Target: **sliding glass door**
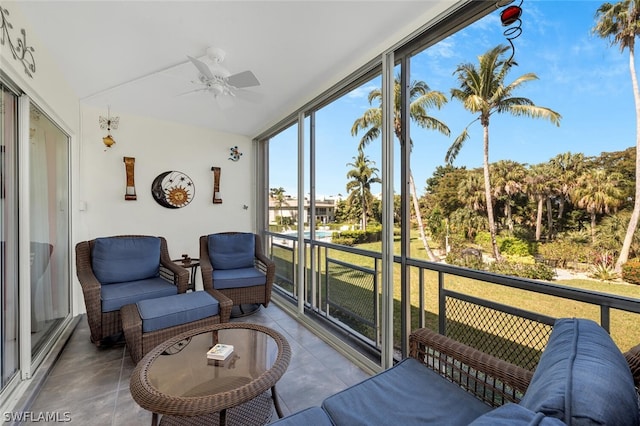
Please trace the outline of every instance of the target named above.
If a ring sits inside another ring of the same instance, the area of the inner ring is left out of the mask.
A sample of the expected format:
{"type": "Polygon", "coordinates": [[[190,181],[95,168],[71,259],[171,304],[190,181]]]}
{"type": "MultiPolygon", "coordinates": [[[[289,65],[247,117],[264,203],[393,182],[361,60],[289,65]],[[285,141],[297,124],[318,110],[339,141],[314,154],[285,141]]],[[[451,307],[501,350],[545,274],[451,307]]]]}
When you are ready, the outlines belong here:
{"type": "Polygon", "coordinates": [[[19,332],[18,299],[18,235],[17,170],[18,122],[17,118],[18,104],[18,96],[0,83],[0,234],[0,278],[1,282],[0,301],[0,352],[1,356],[0,373],[0,389],[4,389],[19,371],[19,347],[18,340],[19,332]]]}
{"type": "Polygon", "coordinates": [[[70,313],[69,242],[69,137],[45,115],[39,109],[32,105],[30,109],[29,132],[29,172],[30,238],[30,274],[31,338],[32,356],[36,356],[50,336],[70,313]]]}

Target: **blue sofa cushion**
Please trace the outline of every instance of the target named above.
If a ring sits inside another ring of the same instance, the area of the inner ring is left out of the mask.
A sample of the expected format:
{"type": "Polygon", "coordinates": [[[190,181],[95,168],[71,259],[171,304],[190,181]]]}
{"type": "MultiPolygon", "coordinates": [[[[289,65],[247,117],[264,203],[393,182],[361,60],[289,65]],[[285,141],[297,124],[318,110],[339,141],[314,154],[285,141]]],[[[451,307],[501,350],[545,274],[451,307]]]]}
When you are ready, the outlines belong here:
{"type": "Polygon", "coordinates": [[[142,330],[144,333],[163,329],[192,322],[219,314],[219,304],[218,300],[205,291],[194,291],[196,292],[185,293],[151,299],[147,299],[137,302],[138,311],[142,320],[142,330]]]}
{"type": "Polygon", "coordinates": [[[255,255],[255,236],[251,233],[238,233],[236,234],[213,234],[208,236],[208,248],[210,261],[214,269],[232,269],[253,267],[255,255]]]}
{"type": "Polygon", "coordinates": [[[561,426],[566,424],[559,419],[552,417],[548,417],[541,413],[535,413],[520,405],[512,403],[508,403],[477,418],[468,426],[561,426]]]}
{"type": "Polygon", "coordinates": [[[155,277],[142,280],[111,284],[101,287],[102,312],[118,311],[123,305],[135,303],[141,300],[155,298],[177,294],[177,287],[170,283],[159,277],[155,277]]]}
{"type": "Polygon", "coordinates": [[[438,425],[467,425],[478,417],[491,410],[492,408],[413,358],[407,358],[394,366],[347,389],[329,397],[323,402],[322,407],[328,414],[335,425],[400,425],[404,426],[429,424],[438,425]]]}
{"type": "Polygon", "coordinates": [[[270,425],[285,426],[333,426],[333,424],[325,411],[318,407],[311,407],[274,422],[270,423],[270,425]]]}
{"type": "Polygon", "coordinates": [[[212,275],[214,287],[216,289],[240,288],[266,284],[266,274],[252,266],[253,267],[246,268],[227,270],[222,269],[218,270],[213,270],[212,275]]]}
{"type": "Polygon", "coordinates": [[[558,418],[568,424],[580,425],[584,424],[615,425],[638,425],[640,421],[637,398],[631,373],[624,357],[606,331],[593,321],[584,319],[567,318],[556,321],[548,343],[543,353],[527,391],[520,402],[521,405],[535,412],[558,418]]]}
{"type": "Polygon", "coordinates": [[[157,237],[108,237],[96,239],[91,254],[92,268],[95,276],[101,284],[119,283],[144,279],[158,276],[160,263],[161,240],[157,237]]]}

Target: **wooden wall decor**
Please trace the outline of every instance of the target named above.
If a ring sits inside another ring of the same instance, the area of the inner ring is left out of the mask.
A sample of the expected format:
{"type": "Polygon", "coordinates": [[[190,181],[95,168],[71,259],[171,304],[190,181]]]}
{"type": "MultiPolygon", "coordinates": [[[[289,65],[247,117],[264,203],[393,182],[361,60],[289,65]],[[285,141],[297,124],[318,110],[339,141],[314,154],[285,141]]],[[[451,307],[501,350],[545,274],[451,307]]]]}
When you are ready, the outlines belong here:
{"type": "Polygon", "coordinates": [[[213,192],[213,202],[214,204],[218,204],[222,203],[222,201],[220,191],[220,180],[221,168],[219,167],[212,167],[211,169],[213,172],[214,187],[213,192]]]}
{"type": "Polygon", "coordinates": [[[125,200],[137,200],[135,188],[134,177],[134,171],[135,157],[122,157],[125,164],[126,176],[126,191],[124,196],[125,200]]]}

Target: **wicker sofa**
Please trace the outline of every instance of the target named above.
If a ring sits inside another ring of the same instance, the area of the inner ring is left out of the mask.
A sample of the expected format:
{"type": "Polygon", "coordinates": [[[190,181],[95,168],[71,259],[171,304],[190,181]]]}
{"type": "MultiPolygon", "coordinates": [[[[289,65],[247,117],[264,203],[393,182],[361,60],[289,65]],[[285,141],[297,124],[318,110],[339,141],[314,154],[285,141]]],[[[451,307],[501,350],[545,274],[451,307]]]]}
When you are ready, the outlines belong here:
{"type": "Polygon", "coordinates": [[[309,408],[273,423],[280,426],[297,425],[378,425],[386,424],[409,425],[564,425],[640,425],[637,388],[640,369],[640,346],[635,347],[623,356],[605,330],[589,319],[557,319],[546,347],[534,372],[519,367],[481,352],[427,329],[418,330],[410,336],[410,357],[391,368],[326,399],[320,407],[309,408]]]}

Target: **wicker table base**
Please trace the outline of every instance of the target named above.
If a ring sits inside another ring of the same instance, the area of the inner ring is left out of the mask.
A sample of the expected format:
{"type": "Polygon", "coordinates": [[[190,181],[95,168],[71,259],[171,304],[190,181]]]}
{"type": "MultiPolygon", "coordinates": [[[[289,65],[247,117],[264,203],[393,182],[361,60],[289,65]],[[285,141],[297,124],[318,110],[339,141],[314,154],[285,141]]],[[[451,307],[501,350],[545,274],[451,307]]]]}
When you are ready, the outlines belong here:
{"type": "Polygon", "coordinates": [[[209,415],[189,417],[164,415],[161,419],[160,426],[181,426],[185,425],[194,426],[219,426],[226,423],[227,426],[253,426],[264,425],[270,422],[273,414],[272,401],[270,392],[265,392],[249,402],[240,405],[226,410],[226,413],[214,413],[209,415]]]}
{"type": "Polygon", "coordinates": [[[152,412],[152,425],[156,425],[161,414],[160,425],[262,425],[270,422],[273,411],[282,416],[275,388],[276,383],[284,373],[290,361],[291,349],[284,336],[274,330],[257,324],[245,323],[223,323],[196,329],[178,335],[162,343],[153,349],[138,363],[131,376],[130,389],[133,399],[142,407],[152,412]],[[234,350],[225,361],[207,360],[206,353],[215,343],[233,344],[234,350]]]}

